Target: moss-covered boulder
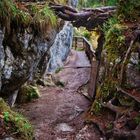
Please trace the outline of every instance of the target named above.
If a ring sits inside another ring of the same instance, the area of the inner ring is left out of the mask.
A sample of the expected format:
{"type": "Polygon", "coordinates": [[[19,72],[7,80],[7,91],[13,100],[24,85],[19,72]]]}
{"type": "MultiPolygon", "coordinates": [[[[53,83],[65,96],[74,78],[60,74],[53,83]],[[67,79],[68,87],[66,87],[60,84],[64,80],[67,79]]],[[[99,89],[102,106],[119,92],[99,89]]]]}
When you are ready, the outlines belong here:
{"type": "Polygon", "coordinates": [[[35,86],[29,85],[25,85],[27,86],[22,86],[19,92],[18,102],[21,103],[26,103],[32,101],[34,99],[36,99],[40,97],[40,94],[38,88],[35,86]]]}
{"type": "Polygon", "coordinates": [[[7,136],[11,136],[12,133],[12,137],[16,138],[14,139],[27,140],[32,140],[33,138],[33,129],[30,123],[21,115],[11,110],[9,106],[6,104],[2,98],[0,98],[0,121],[4,123],[2,123],[3,125],[1,126],[0,124],[0,128],[2,127],[4,129],[7,136]]]}

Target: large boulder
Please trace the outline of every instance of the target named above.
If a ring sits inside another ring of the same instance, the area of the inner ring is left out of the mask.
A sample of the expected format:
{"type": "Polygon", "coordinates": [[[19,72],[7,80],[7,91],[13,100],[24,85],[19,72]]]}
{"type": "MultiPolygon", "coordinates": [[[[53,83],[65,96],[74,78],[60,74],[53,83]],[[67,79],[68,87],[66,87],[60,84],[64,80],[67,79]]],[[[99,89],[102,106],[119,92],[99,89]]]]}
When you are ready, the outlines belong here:
{"type": "Polygon", "coordinates": [[[0,90],[1,96],[6,95],[11,95],[18,91],[21,86],[26,82],[29,81],[33,81],[35,77],[35,75],[43,70],[47,67],[48,57],[49,59],[49,52],[48,54],[49,49],[53,42],[55,38],[56,33],[55,29],[51,28],[48,29],[50,30],[47,34],[49,33],[50,38],[49,39],[42,36],[37,36],[31,33],[27,33],[27,30],[23,33],[18,32],[12,28],[10,33],[7,33],[3,30],[0,31],[0,90]],[[41,67],[39,67],[40,63],[41,63],[45,64],[41,67]]]}

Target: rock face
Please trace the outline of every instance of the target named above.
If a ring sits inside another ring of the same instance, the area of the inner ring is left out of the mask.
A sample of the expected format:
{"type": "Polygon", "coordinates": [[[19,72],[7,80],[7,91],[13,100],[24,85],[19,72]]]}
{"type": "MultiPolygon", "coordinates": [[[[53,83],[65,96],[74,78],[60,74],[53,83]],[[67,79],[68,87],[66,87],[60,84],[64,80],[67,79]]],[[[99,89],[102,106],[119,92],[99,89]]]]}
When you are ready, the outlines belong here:
{"type": "Polygon", "coordinates": [[[69,0],[69,5],[75,8],[78,6],[78,1],[80,0],[69,0]]]}
{"type": "MultiPolygon", "coordinates": [[[[49,56],[45,53],[49,50],[50,45],[48,44],[54,39],[56,32],[52,30],[53,35],[52,40],[48,42],[48,41],[43,38],[35,36],[36,35],[26,33],[26,32],[22,34],[16,32],[13,28],[9,34],[5,33],[7,32],[1,31],[0,40],[0,69],[1,73],[0,78],[1,78],[0,83],[1,91],[1,95],[8,95],[8,96],[14,93],[26,82],[29,80],[32,82],[35,76],[38,71],[38,67],[41,61],[43,61],[42,58],[43,56],[47,62],[46,56],[47,57],[49,56]]],[[[42,70],[41,68],[40,71],[42,70]]]]}
{"type": "Polygon", "coordinates": [[[57,35],[54,43],[50,49],[50,59],[48,65],[48,72],[53,72],[59,67],[63,66],[63,61],[65,61],[69,53],[70,49],[72,46],[73,30],[73,29],[72,25],[67,22],[64,26],[64,27],[57,35]]]}
{"type": "Polygon", "coordinates": [[[2,44],[4,36],[4,34],[1,30],[0,32],[0,88],[1,90],[2,83],[1,79],[2,75],[2,71],[4,64],[4,57],[5,57],[4,53],[4,49],[2,44]]]}
{"type": "MultiPolygon", "coordinates": [[[[32,82],[36,78],[41,78],[41,76],[45,73],[47,66],[49,60],[49,65],[53,65],[53,69],[58,68],[56,67],[60,66],[57,59],[61,61],[65,60],[68,54],[70,46],[71,46],[72,34],[72,26],[67,24],[66,24],[63,31],[60,31],[60,32],[56,37],[56,33],[57,35],[56,29],[52,28],[48,28],[47,32],[45,34],[38,36],[36,34],[25,31],[24,33],[17,31],[13,28],[11,28],[10,32],[5,31],[5,29],[1,29],[0,32],[0,96],[10,96],[17,93],[21,86],[27,82],[28,81],[32,82]]],[[[13,100],[13,97],[9,100],[13,100]]]]}

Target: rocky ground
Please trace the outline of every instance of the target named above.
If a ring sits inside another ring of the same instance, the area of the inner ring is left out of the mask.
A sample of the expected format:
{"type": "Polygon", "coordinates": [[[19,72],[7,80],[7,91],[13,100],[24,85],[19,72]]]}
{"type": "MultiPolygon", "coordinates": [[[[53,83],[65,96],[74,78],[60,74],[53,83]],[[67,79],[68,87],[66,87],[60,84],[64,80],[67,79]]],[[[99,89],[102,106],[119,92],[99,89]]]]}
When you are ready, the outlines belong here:
{"type": "Polygon", "coordinates": [[[85,112],[89,109],[90,103],[83,95],[79,94],[78,90],[81,86],[86,84],[89,78],[90,70],[90,65],[88,60],[84,52],[80,51],[76,51],[72,50],[69,56],[63,69],[56,74],[55,75],[55,79],[59,80],[59,84],[52,86],[40,87],[41,97],[38,99],[30,103],[23,105],[22,104],[22,108],[21,112],[30,120],[33,125],[35,129],[35,139],[38,140],[100,140],[101,138],[100,134],[95,126],[91,125],[87,125],[85,122],[85,112]]]}

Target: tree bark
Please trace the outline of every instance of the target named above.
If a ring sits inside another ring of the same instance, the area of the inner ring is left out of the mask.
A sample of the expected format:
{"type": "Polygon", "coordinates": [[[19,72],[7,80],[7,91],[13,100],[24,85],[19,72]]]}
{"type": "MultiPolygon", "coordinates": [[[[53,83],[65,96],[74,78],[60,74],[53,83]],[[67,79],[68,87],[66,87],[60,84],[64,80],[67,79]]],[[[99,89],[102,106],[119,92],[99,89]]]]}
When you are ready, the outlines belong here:
{"type": "Polygon", "coordinates": [[[112,6],[111,8],[111,6],[96,8],[90,9],[92,8],[83,9],[82,11],[78,11],[75,9],[71,7],[59,5],[57,5],[50,3],[50,5],[49,6],[54,10],[58,17],[59,17],[65,20],[69,21],[73,22],[72,23],[75,27],[79,27],[81,26],[85,27],[89,30],[93,30],[95,27],[102,26],[104,22],[108,20],[108,18],[110,18],[116,11],[116,7],[112,6]]]}

